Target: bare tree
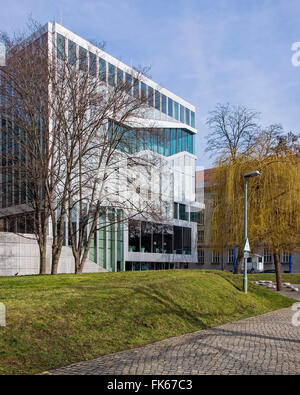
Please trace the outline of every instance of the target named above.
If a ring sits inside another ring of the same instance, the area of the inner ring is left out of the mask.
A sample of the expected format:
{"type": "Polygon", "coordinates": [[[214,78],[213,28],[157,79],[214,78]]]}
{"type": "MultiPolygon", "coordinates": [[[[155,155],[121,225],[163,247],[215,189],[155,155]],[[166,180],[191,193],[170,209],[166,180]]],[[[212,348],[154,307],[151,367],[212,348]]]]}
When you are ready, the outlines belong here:
{"type": "MultiPolygon", "coordinates": [[[[106,71],[99,68],[97,57],[94,52],[80,47],[78,55],[75,48],[66,48],[66,41],[62,35],[55,44],[38,24],[33,24],[33,33],[27,40],[25,34],[11,40],[4,35],[8,52],[8,63],[1,70],[1,113],[6,122],[12,125],[14,149],[7,148],[3,171],[13,173],[13,177],[5,178],[5,186],[10,179],[14,190],[23,186],[25,199],[18,209],[20,214],[33,213],[34,223],[33,229],[40,247],[41,273],[46,273],[47,229],[51,229],[52,243],[52,274],[56,274],[67,227],[75,262],[75,272],[82,272],[94,234],[98,227],[99,217],[103,211],[112,208],[118,213],[112,221],[125,221],[137,215],[158,217],[163,212],[160,194],[149,200],[149,192],[140,187],[135,187],[136,200],[126,186],[120,188],[121,172],[128,168],[128,162],[140,173],[142,168],[149,172],[150,167],[163,168],[162,160],[147,149],[147,141],[154,136],[158,143],[160,137],[158,131],[149,124],[146,132],[141,129],[141,120],[148,110],[146,97],[138,87],[143,78],[143,70],[125,73],[117,68],[108,77],[106,71]],[[74,230],[72,218],[76,215],[78,226],[74,230]]],[[[17,202],[11,202],[12,207],[17,202]]]]}
{"type": "Polygon", "coordinates": [[[211,155],[216,155],[218,159],[223,156],[231,158],[232,162],[234,162],[238,154],[245,153],[250,149],[259,131],[259,127],[257,123],[259,116],[258,112],[251,110],[244,106],[240,105],[236,107],[228,104],[217,104],[216,108],[210,112],[206,123],[210,130],[210,133],[206,136],[207,142],[206,151],[211,153],[211,155]]]}

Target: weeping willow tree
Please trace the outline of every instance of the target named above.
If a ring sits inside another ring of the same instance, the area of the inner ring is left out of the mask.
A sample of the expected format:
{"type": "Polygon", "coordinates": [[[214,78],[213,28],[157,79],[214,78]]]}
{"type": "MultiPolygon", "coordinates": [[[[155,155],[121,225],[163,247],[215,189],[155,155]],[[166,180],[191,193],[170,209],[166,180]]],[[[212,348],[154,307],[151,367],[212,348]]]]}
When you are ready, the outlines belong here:
{"type": "Polygon", "coordinates": [[[215,206],[212,217],[212,242],[220,252],[227,246],[239,246],[238,262],[240,271],[242,259],[244,239],[244,174],[256,170],[260,171],[261,176],[250,179],[248,183],[248,236],[252,249],[261,246],[267,246],[273,254],[278,290],[281,290],[280,263],[280,253],[287,251],[292,252],[300,245],[300,156],[285,146],[277,144],[276,148],[266,156],[261,143],[256,145],[256,149],[251,155],[238,157],[234,164],[228,160],[219,163],[216,170],[215,187],[215,206]]]}

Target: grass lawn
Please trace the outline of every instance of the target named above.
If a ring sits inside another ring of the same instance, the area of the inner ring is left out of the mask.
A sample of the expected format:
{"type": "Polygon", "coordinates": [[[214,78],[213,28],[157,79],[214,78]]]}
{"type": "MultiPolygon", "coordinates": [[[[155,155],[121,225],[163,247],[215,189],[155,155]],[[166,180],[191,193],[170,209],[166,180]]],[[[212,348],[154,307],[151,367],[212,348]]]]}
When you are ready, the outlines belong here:
{"type": "MultiPolygon", "coordinates": [[[[75,275],[37,276],[0,278],[0,301],[6,305],[7,313],[7,327],[0,327],[0,374],[28,374],[40,372],[79,361],[122,350],[144,345],[151,342],[263,313],[292,305],[293,301],[261,287],[249,284],[249,295],[241,293],[242,277],[223,272],[209,271],[174,270],[170,271],[112,273],[75,275]]],[[[289,277],[289,282],[296,282],[289,277]]]]}

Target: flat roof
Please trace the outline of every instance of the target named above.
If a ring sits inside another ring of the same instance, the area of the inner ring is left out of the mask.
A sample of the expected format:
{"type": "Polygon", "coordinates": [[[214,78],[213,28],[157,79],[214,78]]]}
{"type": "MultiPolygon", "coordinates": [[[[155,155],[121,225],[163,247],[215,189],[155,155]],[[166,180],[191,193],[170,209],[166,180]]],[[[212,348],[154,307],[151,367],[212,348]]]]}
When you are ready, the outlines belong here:
{"type": "MultiPolygon", "coordinates": [[[[56,32],[75,42],[75,43],[79,45],[100,57],[117,67],[126,72],[130,71],[133,75],[138,72],[133,68],[127,65],[121,61],[102,50],[87,40],[84,39],[56,22],[54,23],[49,22],[45,26],[46,29],[48,25],[48,31],[53,33],[56,32]]],[[[195,106],[165,88],[164,88],[149,78],[143,75],[143,82],[170,98],[194,112],[196,111],[195,106]]]]}

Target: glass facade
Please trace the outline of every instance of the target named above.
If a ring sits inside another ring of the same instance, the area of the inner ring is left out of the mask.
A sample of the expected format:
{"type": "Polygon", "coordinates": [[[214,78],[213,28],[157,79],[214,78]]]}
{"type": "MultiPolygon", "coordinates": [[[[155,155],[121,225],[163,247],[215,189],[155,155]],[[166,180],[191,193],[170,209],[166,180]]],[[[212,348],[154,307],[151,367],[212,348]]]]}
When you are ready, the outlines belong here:
{"type": "Polygon", "coordinates": [[[191,228],[187,227],[176,226],[161,224],[157,224],[143,221],[129,220],[128,241],[128,252],[154,253],[167,254],[191,255],[191,228]]]}
{"type": "Polygon", "coordinates": [[[144,150],[151,150],[165,156],[170,156],[185,151],[195,155],[195,134],[184,129],[168,128],[163,128],[161,129],[153,130],[149,131],[141,129],[133,130],[129,130],[125,133],[123,141],[127,143],[123,143],[126,153],[130,146],[131,152],[136,152],[144,150]]]}
{"type": "MultiPolygon", "coordinates": [[[[98,57],[93,53],[77,45],[72,41],[58,33],[56,34],[57,56],[60,59],[65,59],[66,53],[66,42],[68,49],[68,60],[71,64],[75,64],[77,59],[76,52],[77,47],[78,47],[79,67],[82,70],[86,70],[88,65],[87,56],[89,57],[90,76],[96,77],[96,64],[98,58],[99,70],[99,77],[102,82],[107,82],[114,87],[115,81],[115,76],[117,73],[117,81],[118,85],[122,81],[121,76],[124,72],[118,69],[113,65],[107,62],[102,58],[98,57]],[[108,69],[108,79],[105,77],[108,69]]],[[[139,87],[139,81],[135,84],[133,84],[133,92],[136,97],[142,96],[148,99],[148,105],[165,114],[177,121],[179,121],[195,128],[195,112],[194,112],[154,89],[143,82],[141,84],[141,90],[139,87]]],[[[129,82],[132,86],[132,75],[126,72],[126,82],[129,82]]]]}

